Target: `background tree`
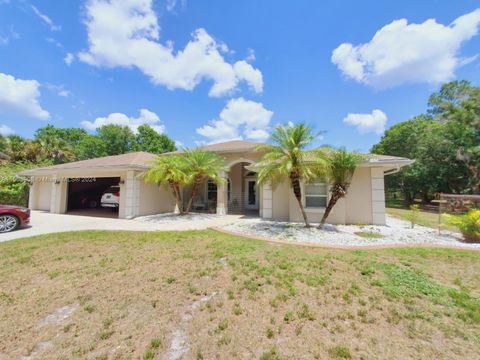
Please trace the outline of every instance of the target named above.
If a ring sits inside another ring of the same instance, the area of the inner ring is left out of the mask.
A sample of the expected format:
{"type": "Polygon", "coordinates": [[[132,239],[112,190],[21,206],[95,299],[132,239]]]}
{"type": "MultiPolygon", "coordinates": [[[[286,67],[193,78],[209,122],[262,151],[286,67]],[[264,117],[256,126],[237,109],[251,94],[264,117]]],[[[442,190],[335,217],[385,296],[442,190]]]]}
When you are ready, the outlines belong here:
{"type": "Polygon", "coordinates": [[[78,144],[75,149],[75,155],[78,160],[84,160],[89,159],[106,156],[108,155],[106,147],[106,143],[102,139],[97,136],[93,135],[87,135],[78,144]]]}
{"type": "Polygon", "coordinates": [[[174,155],[170,156],[158,156],[152,164],[154,166],[147,171],[146,171],[143,177],[146,182],[155,184],[169,188],[174,196],[177,208],[180,214],[183,214],[183,208],[181,190],[188,182],[188,177],[185,171],[185,163],[183,160],[181,155],[174,155]]]}
{"type": "Polygon", "coordinates": [[[352,178],[356,169],[363,158],[360,154],[350,153],[344,149],[332,150],[328,156],[329,160],[329,165],[326,169],[325,177],[327,178],[330,188],[330,197],[323,216],[320,222],[319,228],[323,228],[324,225],[331,211],[338,201],[346,196],[351,183],[352,178]]]}
{"type": "Polygon", "coordinates": [[[470,173],[468,181],[468,192],[480,193],[480,87],[473,87],[470,82],[464,80],[451,82],[443,85],[439,92],[432,94],[429,100],[429,112],[433,115],[435,120],[445,124],[445,137],[452,145],[455,151],[455,155],[449,160],[458,161],[464,164],[470,173]]]}
{"type": "Polygon", "coordinates": [[[257,149],[264,153],[258,167],[257,180],[259,184],[264,184],[270,181],[273,186],[286,179],[288,179],[293,192],[303,217],[306,227],[310,226],[302,201],[301,181],[309,182],[323,173],[327,164],[324,152],[313,150],[306,150],[320,134],[314,132],[312,128],[304,124],[290,126],[280,125],[275,128],[271,136],[272,145],[261,145],[257,149]]]}
{"type": "Polygon", "coordinates": [[[175,151],[176,149],[174,141],[165,134],[159,134],[158,132],[148,125],[142,125],[138,127],[133,148],[134,151],[144,151],[152,153],[159,154],[167,152],[175,151]]]}
{"type": "Polygon", "coordinates": [[[429,107],[426,115],[421,115],[407,121],[392,126],[372,149],[373,153],[407,157],[416,160],[413,165],[403,168],[399,173],[386,177],[386,187],[389,192],[401,191],[407,204],[410,204],[415,196],[419,196],[427,203],[434,193],[442,192],[449,193],[480,193],[480,87],[473,87],[468,81],[455,81],[443,85],[439,92],[432,94],[429,100],[429,107]]]}
{"type": "Polygon", "coordinates": [[[103,142],[103,146],[107,155],[115,155],[124,154],[130,152],[132,148],[135,137],[133,133],[129,127],[125,126],[115,125],[111,124],[109,125],[105,125],[97,129],[97,135],[99,139],[103,142]]]}
{"type": "Polygon", "coordinates": [[[221,171],[225,171],[224,159],[216,153],[197,149],[186,150],[181,156],[185,173],[188,174],[188,182],[192,187],[191,194],[187,205],[186,212],[190,212],[194,199],[198,193],[200,187],[206,179],[210,179],[217,184],[219,184],[225,180],[220,175],[221,171]]]}

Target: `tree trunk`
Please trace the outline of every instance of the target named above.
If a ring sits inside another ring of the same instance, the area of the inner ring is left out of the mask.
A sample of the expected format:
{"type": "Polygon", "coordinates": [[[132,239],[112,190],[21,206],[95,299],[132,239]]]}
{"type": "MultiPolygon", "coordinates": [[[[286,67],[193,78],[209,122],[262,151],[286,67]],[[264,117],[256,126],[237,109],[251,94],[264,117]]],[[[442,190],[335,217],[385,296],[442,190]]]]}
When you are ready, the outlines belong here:
{"type": "Polygon", "coordinates": [[[323,228],[328,217],[331,211],[339,199],[344,197],[346,196],[349,185],[349,184],[346,185],[336,184],[332,187],[331,194],[331,196],[328,203],[323,216],[321,220],[318,228],[321,229],[323,228]]]}
{"type": "Polygon", "coordinates": [[[190,198],[187,205],[186,212],[189,213],[191,209],[193,202],[194,197],[197,195],[198,191],[199,188],[203,180],[203,177],[195,177],[193,182],[192,191],[190,198]]]}
{"type": "Polygon", "coordinates": [[[291,173],[290,174],[290,178],[292,189],[299,206],[305,223],[305,227],[309,228],[310,226],[302,201],[301,190],[299,173],[293,172],[291,173]]]}
{"type": "Polygon", "coordinates": [[[406,189],[404,189],[404,205],[408,208],[412,202],[412,197],[410,191],[409,191],[406,189]]]}
{"type": "Polygon", "coordinates": [[[180,216],[182,213],[183,215],[183,210],[182,206],[180,190],[178,184],[174,182],[169,182],[170,188],[174,196],[177,208],[178,208],[180,216]]]}

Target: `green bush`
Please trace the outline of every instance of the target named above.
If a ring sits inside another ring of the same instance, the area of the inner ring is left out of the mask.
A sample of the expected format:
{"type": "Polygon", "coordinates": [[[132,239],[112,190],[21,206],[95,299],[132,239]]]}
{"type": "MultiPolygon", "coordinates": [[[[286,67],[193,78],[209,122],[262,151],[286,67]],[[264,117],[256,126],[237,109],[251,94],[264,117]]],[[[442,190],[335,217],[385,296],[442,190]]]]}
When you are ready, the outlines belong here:
{"type": "Polygon", "coordinates": [[[453,216],[447,215],[447,219],[448,223],[457,227],[463,235],[465,240],[469,242],[480,242],[480,209],[473,209],[463,215],[459,216],[453,216]]]}
{"type": "Polygon", "coordinates": [[[407,215],[407,219],[411,222],[411,228],[413,229],[415,225],[416,224],[417,224],[419,216],[419,205],[415,204],[410,206],[410,211],[407,215]]]}

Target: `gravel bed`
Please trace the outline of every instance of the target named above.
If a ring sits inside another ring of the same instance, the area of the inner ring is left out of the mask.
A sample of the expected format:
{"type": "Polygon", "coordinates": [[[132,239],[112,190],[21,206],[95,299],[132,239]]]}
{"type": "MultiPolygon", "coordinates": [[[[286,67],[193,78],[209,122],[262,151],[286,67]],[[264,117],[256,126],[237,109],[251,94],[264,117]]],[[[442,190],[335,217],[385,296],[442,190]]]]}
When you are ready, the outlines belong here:
{"type": "Polygon", "coordinates": [[[215,214],[199,213],[192,213],[181,215],[181,216],[175,213],[163,213],[165,214],[160,214],[137,217],[134,220],[142,222],[160,224],[176,224],[196,222],[201,222],[214,220],[222,218],[220,216],[215,214]]]}
{"type": "Polygon", "coordinates": [[[221,227],[225,230],[243,235],[257,236],[286,241],[327,245],[350,246],[421,245],[430,245],[453,246],[464,248],[473,248],[480,249],[480,244],[470,244],[462,242],[462,234],[444,230],[439,234],[438,230],[417,225],[412,229],[409,222],[391,217],[387,215],[385,226],[332,225],[328,224],[321,230],[314,227],[306,229],[302,223],[270,221],[259,219],[240,219],[234,223],[221,227]],[[358,232],[363,232],[364,236],[357,235],[358,232]]]}

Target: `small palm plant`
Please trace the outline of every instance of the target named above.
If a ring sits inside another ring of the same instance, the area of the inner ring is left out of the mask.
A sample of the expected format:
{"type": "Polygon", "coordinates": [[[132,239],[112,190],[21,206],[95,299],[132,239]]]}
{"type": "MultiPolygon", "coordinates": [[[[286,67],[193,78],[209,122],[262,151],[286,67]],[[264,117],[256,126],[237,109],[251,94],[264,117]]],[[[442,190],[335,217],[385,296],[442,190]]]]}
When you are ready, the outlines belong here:
{"type": "Polygon", "coordinates": [[[270,182],[274,185],[288,178],[302,215],[306,227],[310,226],[308,220],[302,201],[301,184],[302,181],[309,182],[323,173],[327,163],[324,153],[320,150],[307,150],[307,147],[320,135],[314,132],[312,128],[304,124],[290,126],[280,125],[275,128],[271,136],[272,145],[260,145],[257,150],[265,153],[257,166],[259,169],[257,176],[257,180],[259,184],[270,182]]]}
{"type": "Polygon", "coordinates": [[[146,183],[152,183],[170,188],[174,197],[179,214],[183,214],[181,190],[188,182],[188,177],[185,171],[185,166],[182,158],[178,155],[171,155],[169,156],[158,156],[153,162],[153,167],[144,173],[143,177],[146,183]]]}
{"type": "Polygon", "coordinates": [[[323,228],[324,225],[331,211],[337,202],[342,198],[346,196],[354,173],[357,167],[363,158],[360,154],[352,153],[349,152],[344,149],[330,151],[329,160],[330,164],[327,168],[326,177],[330,184],[330,192],[331,194],[323,216],[320,223],[319,228],[323,228]]]}
{"type": "Polygon", "coordinates": [[[220,175],[220,173],[226,170],[224,162],[224,158],[213,152],[197,149],[187,150],[181,155],[185,168],[185,173],[188,174],[188,182],[192,187],[191,195],[186,208],[186,212],[190,212],[193,201],[197,194],[201,186],[206,179],[210,179],[218,185],[225,180],[220,175]]]}

